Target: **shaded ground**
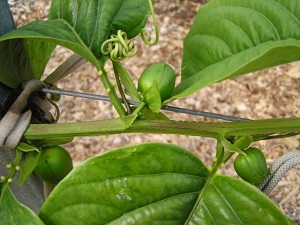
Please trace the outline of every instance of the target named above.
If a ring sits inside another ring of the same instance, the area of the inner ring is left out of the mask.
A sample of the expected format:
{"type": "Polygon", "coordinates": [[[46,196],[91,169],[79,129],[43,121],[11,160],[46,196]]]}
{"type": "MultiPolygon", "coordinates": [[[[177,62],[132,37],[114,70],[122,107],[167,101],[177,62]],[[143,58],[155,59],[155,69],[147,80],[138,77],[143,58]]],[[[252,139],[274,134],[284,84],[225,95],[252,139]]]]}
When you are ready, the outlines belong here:
{"type": "MultiPolygon", "coordinates": [[[[175,101],[172,105],[188,108],[255,119],[300,116],[300,101],[299,97],[300,83],[300,63],[297,62],[261,71],[212,85],[187,98],[175,101]]],[[[135,40],[139,46],[138,56],[126,61],[125,66],[137,78],[144,68],[153,62],[166,61],[172,65],[176,71],[180,70],[182,51],[182,42],[189,28],[198,9],[201,5],[201,1],[171,1],[161,0],[154,3],[160,28],[160,41],[158,45],[151,48],[142,43],[140,39],[135,40]]],[[[189,149],[198,156],[206,163],[211,163],[215,153],[215,141],[208,138],[191,137],[174,135],[130,134],[122,134],[99,137],[92,137],[76,138],[74,142],[66,146],[71,153],[76,164],[94,155],[123,146],[146,142],[162,142],[176,144],[189,149]]],[[[61,115],[61,122],[113,119],[116,115],[110,103],[67,97],[63,97],[60,103],[61,115]]],[[[273,191],[270,196],[286,214],[299,222],[300,214],[300,172],[299,167],[290,171],[273,191]]],[[[58,86],[64,89],[102,94],[106,94],[100,81],[97,76],[97,72],[92,66],[87,64],[78,71],[60,82],[58,86]]],[[[20,25],[37,18],[41,19],[46,18],[50,1],[39,1],[13,1],[16,22],[20,25]]],[[[269,164],[288,151],[300,148],[299,143],[300,137],[298,136],[278,140],[262,141],[256,144],[262,149],[266,156],[269,164]]],[[[66,49],[58,48],[47,70],[49,72],[70,54],[66,49]]],[[[179,120],[210,121],[212,120],[198,117],[193,117],[182,114],[174,114],[168,113],[169,117],[179,120]]],[[[236,176],[231,164],[228,165],[223,172],[236,176]]],[[[152,29],[151,22],[147,25],[152,29]]]]}

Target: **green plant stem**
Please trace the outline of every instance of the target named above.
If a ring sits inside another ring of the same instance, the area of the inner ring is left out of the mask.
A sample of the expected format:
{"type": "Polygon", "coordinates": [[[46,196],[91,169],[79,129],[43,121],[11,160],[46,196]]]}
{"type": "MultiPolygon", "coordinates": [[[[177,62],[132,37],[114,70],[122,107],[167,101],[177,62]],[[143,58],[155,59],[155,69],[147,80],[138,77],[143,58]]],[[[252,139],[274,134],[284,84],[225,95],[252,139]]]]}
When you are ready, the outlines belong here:
{"type": "Polygon", "coordinates": [[[99,70],[99,75],[102,82],[104,86],[107,91],[107,93],[111,101],[118,113],[121,118],[125,116],[126,116],[126,112],[119,99],[114,89],[114,88],[110,82],[108,78],[107,73],[104,69],[98,68],[99,70]]]}
{"type": "MultiPolygon", "coordinates": [[[[102,61],[98,61],[95,65],[99,73],[100,78],[106,90],[111,101],[118,113],[120,117],[122,117],[126,116],[126,112],[119,99],[111,83],[108,78],[107,73],[103,67],[101,66],[106,64],[105,63],[105,59],[103,57],[102,61]]],[[[54,83],[76,69],[86,62],[87,61],[80,56],[75,54],[72,56],[57,68],[53,73],[48,76],[45,80],[46,83],[54,83]]]]}
{"type": "Polygon", "coordinates": [[[130,106],[123,90],[122,85],[120,79],[119,72],[116,68],[114,63],[113,62],[113,67],[114,71],[117,84],[118,89],[125,106],[127,110],[127,115],[131,114],[132,112],[132,110],[130,106]]]}
{"type": "Polygon", "coordinates": [[[22,159],[22,155],[23,155],[22,151],[16,150],[16,155],[14,161],[9,165],[11,166],[8,176],[6,178],[6,182],[11,182],[10,179],[14,179],[13,178],[17,170],[17,168],[20,164],[22,159]]]}
{"type": "Polygon", "coordinates": [[[223,159],[223,163],[226,163],[232,156],[233,154],[234,156],[235,152],[225,152],[223,159]]]}
{"type": "Polygon", "coordinates": [[[141,102],[141,104],[134,110],[132,114],[134,115],[138,115],[147,104],[143,102],[141,102]]]}
{"type": "Polygon", "coordinates": [[[221,135],[225,137],[249,135],[258,136],[265,136],[275,134],[293,134],[295,135],[300,133],[300,118],[269,119],[265,120],[234,122],[208,122],[197,122],[154,120],[135,120],[129,128],[125,121],[128,117],[102,121],[84,122],[74,123],[52,124],[31,124],[24,135],[24,138],[31,140],[63,138],[72,138],[78,136],[94,136],[125,133],[144,133],[167,134],[174,134],[198,136],[209,137],[217,139],[221,135]]]}
{"type": "Polygon", "coordinates": [[[225,153],[224,148],[224,147],[219,139],[217,142],[216,155],[216,157],[213,164],[212,169],[212,173],[218,172],[217,171],[219,167],[223,162],[223,158],[225,153]]]}

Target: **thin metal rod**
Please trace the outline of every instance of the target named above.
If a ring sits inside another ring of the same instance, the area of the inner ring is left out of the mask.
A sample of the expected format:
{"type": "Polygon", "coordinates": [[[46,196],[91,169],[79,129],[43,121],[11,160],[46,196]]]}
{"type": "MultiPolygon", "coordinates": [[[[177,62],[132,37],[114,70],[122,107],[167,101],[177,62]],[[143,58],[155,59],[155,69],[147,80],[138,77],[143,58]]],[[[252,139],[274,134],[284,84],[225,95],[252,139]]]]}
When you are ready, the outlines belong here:
{"type": "Polygon", "coordinates": [[[42,88],[41,91],[42,92],[51,94],[62,95],[76,97],[90,99],[104,101],[110,102],[110,98],[107,96],[98,95],[86,93],[80,92],[71,91],[63,90],[59,89],[61,90],[50,89],[46,88],[42,88]]]}
{"type": "Polygon", "coordinates": [[[235,122],[244,121],[250,120],[249,119],[238,117],[214,113],[202,111],[193,110],[184,108],[177,107],[165,105],[161,107],[163,110],[175,112],[188,114],[190,115],[194,115],[198,116],[211,118],[223,120],[235,122]]]}
{"type": "MultiPolygon", "coordinates": [[[[220,114],[202,111],[193,110],[184,108],[177,107],[165,105],[163,107],[162,105],[162,110],[186,114],[199,116],[204,117],[217,119],[234,122],[245,121],[249,120],[249,119],[220,114]]],[[[80,92],[71,91],[63,90],[57,90],[45,88],[44,88],[40,90],[45,93],[61,95],[70,96],[89,99],[104,101],[110,102],[110,98],[107,96],[93,94],[80,92]]],[[[140,103],[135,102],[128,100],[130,101],[128,101],[130,105],[139,105],[140,103]]],[[[121,103],[123,103],[123,99],[119,99],[121,103]]]]}

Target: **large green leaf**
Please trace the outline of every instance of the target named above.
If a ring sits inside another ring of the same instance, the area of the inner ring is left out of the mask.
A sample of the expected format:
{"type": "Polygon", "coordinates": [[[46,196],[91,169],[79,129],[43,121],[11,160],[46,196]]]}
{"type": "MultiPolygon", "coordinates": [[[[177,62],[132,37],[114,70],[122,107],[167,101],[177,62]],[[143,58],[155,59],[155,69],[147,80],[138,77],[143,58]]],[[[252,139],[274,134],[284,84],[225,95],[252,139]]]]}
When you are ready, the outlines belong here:
{"type": "Polygon", "coordinates": [[[17,39],[13,39],[0,42],[0,81],[8,86],[13,88],[17,88],[22,82],[32,79],[40,79],[43,73],[47,63],[54,48],[55,44],[34,39],[29,40],[17,39]]]}
{"type": "MultiPolygon", "coordinates": [[[[0,39],[0,44],[2,40],[3,41],[14,41],[14,39],[21,40],[36,40],[54,43],[65,47],[77,53],[92,63],[97,66],[100,65],[98,61],[90,50],[80,38],[74,29],[65,21],[60,19],[55,20],[39,21],[34,21],[7,34],[2,36],[0,39]]],[[[37,59],[38,54],[43,54],[43,48],[38,49],[34,50],[36,54],[35,55],[37,59]]],[[[38,60],[35,60],[33,63],[38,63],[38,60]]]]}
{"type": "Polygon", "coordinates": [[[208,170],[196,157],[189,152],[179,147],[165,144],[156,144],[151,143],[141,145],[128,147],[116,150],[96,157],[88,160],[77,167],[55,188],[42,208],[39,215],[46,224],[74,224],[78,225],[83,224],[148,224],[154,221],[160,221],[159,224],[183,224],[195,202],[199,191],[203,187],[208,175],[208,170]]]}
{"type": "Polygon", "coordinates": [[[206,86],[219,81],[261,69],[272,66],[298,60],[300,59],[300,2],[297,0],[212,0],[200,9],[193,25],[184,42],[184,47],[182,81],[175,89],[173,99],[187,96],[206,86]]]}
{"type": "Polygon", "coordinates": [[[248,225],[257,224],[288,225],[290,222],[275,205],[271,202],[269,198],[255,187],[246,182],[228,176],[216,175],[210,181],[206,188],[202,190],[201,196],[198,201],[194,210],[187,221],[189,225],[197,225],[201,224],[210,225],[226,225],[239,224],[248,225]]]}
{"type": "MultiPolygon", "coordinates": [[[[43,73],[45,66],[49,59],[51,53],[54,47],[52,44],[42,42],[38,40],[22,41],[24,40],[9,40],[4,42],[0,43],[0,81],[11,87],[15,88],[19,86],[21,82],[34,78],[38,80],[43,73]],[[43,54],[39,54],[36,58],[35,51],[36,49],[43,51],[43,54]],[[33,63],[36,59],[37,63],[33,63]]],[[[15,25],[7,1],[0,1],[0,36],[10,31],[15,29],[15,25]]]]}
{"type": "Polygon", "coordinates": [[[44,224],[35,213],[25,206],[18,202],[16,198],[15,198],[8,185],[6,184],[3,188],[1,193],[0,204],[0,224],[3,225],[40,225],[44,224]]]}
{"type": "Polygon", "coordinates": [[[41,209],[40,217],[48,225],[73,224],[162,224],[178,225],[189,224],[212,224],[216,225],[237,224],[277,224],[284,225],[290,223],[273,202],[255,187],[243,181],[219,175],[211,175],[202,162],[188,151],[177,146],[158,143],[148,143],[135,146],[122,148],[90,159],[84,162],[72,171],[53,191],[41,209]]]}
{"type": "Polygon", "coordinates": [[[63,1],[59,0],[53,0],[52,2],[50,15],[52,19],[62,19],[69,23],[76,31],[86,45],[89,46],[93,53],[100,59],[102,55],[100,51],[100,47],[104,41],[108,39],[111,34],[116,34],[119,29],[127,33],[128,38],[133,38],[138,34],[145,25],[148,18],[148,13],[150,10],[148,2],[145,0],[116,0],[112,1],[106,0],[80,0],[76,1],[72,0],[67,0],[63,1]]]}

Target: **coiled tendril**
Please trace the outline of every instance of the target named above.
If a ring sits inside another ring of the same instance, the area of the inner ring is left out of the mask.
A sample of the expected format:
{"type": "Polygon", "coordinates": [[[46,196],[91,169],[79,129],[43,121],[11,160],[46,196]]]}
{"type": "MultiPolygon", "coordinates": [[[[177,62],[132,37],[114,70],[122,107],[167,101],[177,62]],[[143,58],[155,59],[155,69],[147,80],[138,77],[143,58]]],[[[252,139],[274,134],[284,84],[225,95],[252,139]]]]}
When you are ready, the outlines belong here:
{"type": "Polygon", "coordinates": [[[137,47],[134,43],[127,39],[127,34],[123,31],[119,30],[116,35],[112,34],[110,39],[109,39],[102,44],[101,49],[101,53],[104,55],[109,55],[112,61],[121,61],[129,57],[133,57],[137,52],[137,47]]]}
{"type": "MultiPolygon", "coordinates": [[[[126,58],[135,56],[137,53],[137,47],[134,43],[127,39],[127,35],[124,31],[118,30],[117,35],[113,34],[112,34],[110,39],[107,40],[102,44],[101,49],[101,53],[104,55],[109,55],[112,61],[121,61],[126,59],[126,58]]],[[[141,29],[140,34],[143,41],[148,45],[152,46],[157,44],[159,40],[159,31],[157,22],[152,2],[151,0],[148,0],[149,5],[155,29],[155,39],[153,42],[151,39],[151,35],[150,31],[145,28],[141,29]]]]}
{"type": "Polygon", "coordinates": [[[150,31],[145,28],[141,29],[141,30],[140,34],[142,39],[147,45],[152,46],[157,44],[159,40],[159,30],[158,25],[155,14],[152,2],[151,0],[148,0],[149,5],[152,17],[155,30],[155,39],[152,43],[151,39],[151,35],[150,31]]]}

